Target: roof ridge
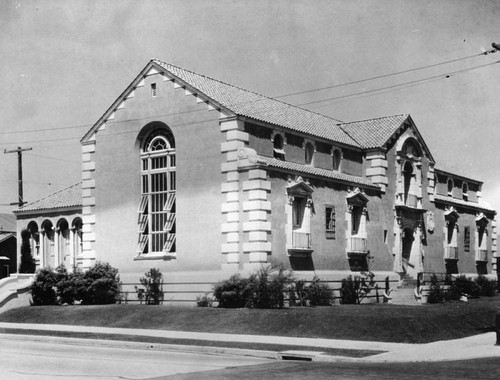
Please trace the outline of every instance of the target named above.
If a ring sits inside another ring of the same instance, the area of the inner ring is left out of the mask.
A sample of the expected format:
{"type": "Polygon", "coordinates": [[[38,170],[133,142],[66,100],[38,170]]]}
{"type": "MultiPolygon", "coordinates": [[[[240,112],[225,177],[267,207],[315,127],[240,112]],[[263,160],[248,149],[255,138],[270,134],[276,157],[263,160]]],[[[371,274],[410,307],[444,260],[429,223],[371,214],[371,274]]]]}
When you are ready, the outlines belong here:
{"type": "Polygon", "coordinates": [[[344,122],[337,124],[340,126],[348,124],[358,123],[363,122],[379,120],[384,119],[392,118],[400,116],[402,116],[407,117],[411,115],[407,113],[402,113],[404,114],[398,114],[386,116],[384,116],[373,118],[358,120],[356,120],[348,122],[344,122]]]}
{"type": "Polygon", "coordinates": [[[198,73],[194,71],[177,66],[167,62],[162,61],[158,59],[151,59],[156,63],[165,65],[169,65],[192,74],[196,75],[221,83],[225,85],[230,86],[239,90],[257,95],[264,98],[275,101],[288,106],[300,109],[304,111],[324,117],[340,123],[341,125],[343,122],[333,117],[301,107],[301,106],[294,105],[272,97],[264,95],[258,92],[246,89],[242,87],[211,77],[207,75],[198,73]]]}

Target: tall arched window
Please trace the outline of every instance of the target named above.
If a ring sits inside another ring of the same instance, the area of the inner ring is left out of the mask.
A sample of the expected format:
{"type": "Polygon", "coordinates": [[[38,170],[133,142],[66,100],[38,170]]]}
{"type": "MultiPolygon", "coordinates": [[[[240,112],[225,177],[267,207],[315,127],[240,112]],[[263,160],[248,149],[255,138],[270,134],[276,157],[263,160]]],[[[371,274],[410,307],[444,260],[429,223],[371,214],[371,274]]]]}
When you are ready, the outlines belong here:
{"type": "Polygon", "coordinates": [[[408,161],[404,164],[403,171],[404,193],[404,204],[408,206],[415,207],[417,206],[417,199],[414,193],[414,183],[415,179],[413,171],[413,165],[408,161]]]}
{"type": "Polygon", "coordinates": [[[30,241],[31,253],[33,257],[38,258],[38,256],[40,252],[39,231],[37,223],[35,221],[31,221],[28,225],[27,230],[29,231],[30,235],[30,241]]]}
{"type": "Polygon", "coordinates": [[[176,221],[176,169],[175,140],[170,130],[163,128],[155,130],[147,136],[142,146],[141,153],[141,190],[142,194],[139,209],[139,234],[137,251],[139,255],[154,254],[162,255],[175,253],[176,221]]]}
{"type": "Polygon", "coordinates": [[[53,267],[55,266],[54,253],[54,244],[55,246],[54,237],[54,230],[52,222],[49,220],[47,220],[42,223],[41,229],[42,227],[42,238],[43,262],[42,266],[45,267],[49,266],[53,267]]]}
{"type": "Polygon", "coordinates": [[[308,142],[307,142],[305,146],[305,164],[308,165],[312,165],[313,161],[314,151],[314,146],[312,143],[308,142]]]}
{"type": "Polygon", "coordinates": [[[81,218],[76,218],[72,223],[72,228],[71,228],[73,235],[73,245],[72,249],[73,253],[73,260],[72,264],[75,268],[77,264],[77,258],[81,256],[83,249],[82,250],[83,240],[83,233],[82,229],[83,225],[81,218]]]}

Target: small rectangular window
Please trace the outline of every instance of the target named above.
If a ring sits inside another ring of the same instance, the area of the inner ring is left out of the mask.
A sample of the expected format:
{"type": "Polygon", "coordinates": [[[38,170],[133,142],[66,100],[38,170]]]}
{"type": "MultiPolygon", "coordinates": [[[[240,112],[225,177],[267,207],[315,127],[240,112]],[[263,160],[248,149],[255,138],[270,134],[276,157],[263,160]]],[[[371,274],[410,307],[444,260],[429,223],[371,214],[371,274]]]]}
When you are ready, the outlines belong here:
{"type": "Polygon", "coordinates": [[[470,226],[464,226],[464,252],[469,252],[470,250],[470,226]]]}
{"type": "Polygon", "coordinates": [[[325,224],[326,238],[329,239],[335,239],[335,225],[336,221],[335,210],[335,206],[331,205],[326,205],[325,208],[325,224]]]}
{"type": "Polygon", "coordinates": [[[152,97],[156,97],[157,96],[157,92],[156,83],[152,83],[151,86],[151,93],[152,97]]]}

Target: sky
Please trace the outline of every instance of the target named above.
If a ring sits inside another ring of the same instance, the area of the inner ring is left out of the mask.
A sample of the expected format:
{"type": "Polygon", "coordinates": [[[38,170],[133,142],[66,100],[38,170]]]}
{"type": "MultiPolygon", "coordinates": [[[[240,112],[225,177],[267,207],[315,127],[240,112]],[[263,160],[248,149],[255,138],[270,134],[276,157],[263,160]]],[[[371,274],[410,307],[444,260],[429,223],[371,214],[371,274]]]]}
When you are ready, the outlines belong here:
{"type": "Polygon", "coordinates": [[[500,211],[500,106],[500,52],[485,55],[493,42],[500,43],[500,1],[430,0],[256,0],[250,1],[199,0],[185,1],[153,0],[131,1],[1,0],[0,5],[0,168],[0,212],[8,212],[17,207],[7,205],[17,201],[17,154],[3,154],[4,149],[33,148],[23,153],[24,200],[30,202],[81,181],[81,138],[149,61],[154,58],[272,97],[348,122],[398,114],[410,114],[440,167],[484,181],[483,198],[500,211]]]}

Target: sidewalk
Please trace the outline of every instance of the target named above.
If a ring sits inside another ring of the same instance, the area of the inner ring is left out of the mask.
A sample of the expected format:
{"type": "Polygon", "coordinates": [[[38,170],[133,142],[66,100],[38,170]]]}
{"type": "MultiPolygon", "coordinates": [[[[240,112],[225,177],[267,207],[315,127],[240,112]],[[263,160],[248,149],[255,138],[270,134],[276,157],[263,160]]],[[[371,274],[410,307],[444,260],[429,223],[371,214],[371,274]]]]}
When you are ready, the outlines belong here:
{"type": "MultiPolygon", "coordinates": [[[[488,333],[461,339],[423,344],[413,344],[326,339],[234,334],[220,334],[142,329],[112,328],[65,325],[26,324],[22,323],[0,323],[0,332],[2,336],[12,339],[16,337],[11,333],[27,335],[35,334],[39,337],[44,334],[44,341],[47,335],[64,333],[65,337],[74,333],[76,338],[72,338],[74,342],[120,346],[156,348],[166,350],[176,349],[205,352],[268,357],[279,359],[285,356],[289,358],[308,358],[315,361],[344,361],[397,362],[434,361],[459,360],[492,357],[500,357],[500,346],[495,346],[496,338],[496,333],[488,333]],[[281,345],[287,346],[288,350],[282,352],[260,351],[237,348],[223,348],[224,343],[259,344],[281,345]],[[359,358],[321,354],[321,350],[336,349],[386,351],[375,355],[359,358]],[[197,341],[196,345],[184,344],[172,344],[133,342],[133,337],[152,337],[156,338],[197,341]],[[77,338],[82,334],[90,334],[106,336],[124,336],[131,337],[132,342],[128,342],[97,339],[85,339],[77,338]],[[215,347],[200,345],[199,341],[214,342],[219,342],[221,347],[215,347]],[[304,347],[310,348],[310,351],[303,351],[304,347]],[[293,348],[300,347],[300,351],[293,348]]],[[[53,338],[63,340],[65,338],[53,338]]]]}

